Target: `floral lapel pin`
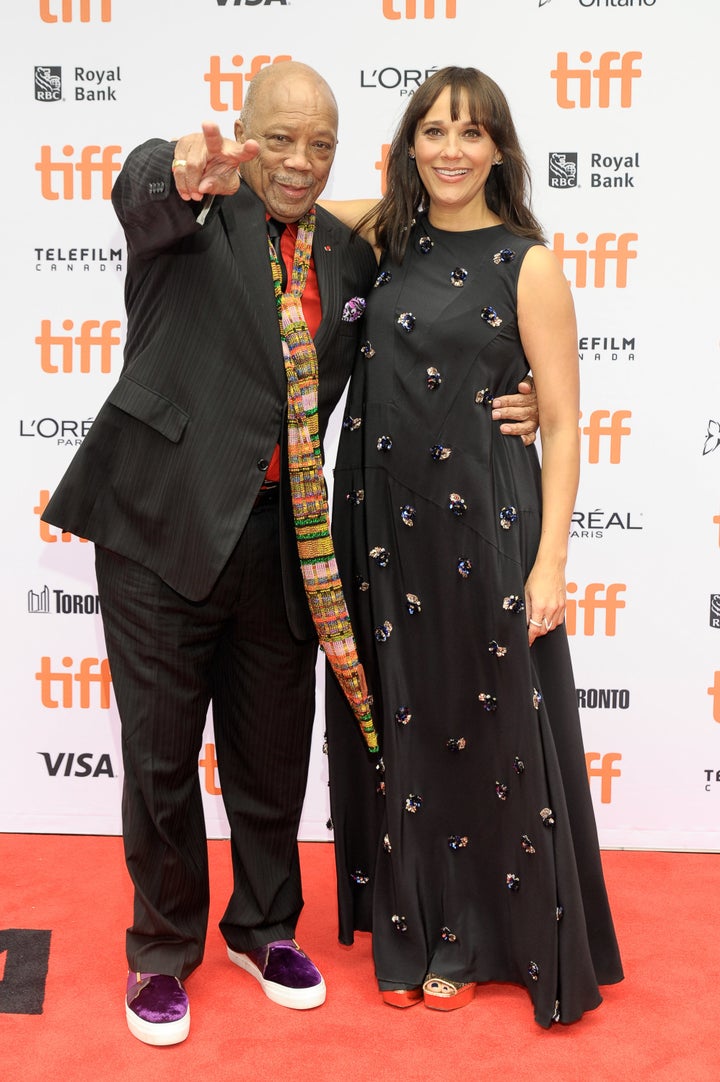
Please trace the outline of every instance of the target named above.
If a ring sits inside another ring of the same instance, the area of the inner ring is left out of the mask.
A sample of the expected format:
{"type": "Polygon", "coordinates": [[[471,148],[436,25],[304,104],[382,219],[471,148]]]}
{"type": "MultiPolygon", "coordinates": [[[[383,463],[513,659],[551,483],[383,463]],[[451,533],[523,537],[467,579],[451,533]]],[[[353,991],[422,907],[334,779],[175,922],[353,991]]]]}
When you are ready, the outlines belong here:
{"type": "Polygon", "coordinates": [[[366,302],[364,298],[360,297],[353,297],[345,303],[343,310],[342,320],[348,322],[353,322],[359,320],[364,313],[366,306],[366,302]]]}

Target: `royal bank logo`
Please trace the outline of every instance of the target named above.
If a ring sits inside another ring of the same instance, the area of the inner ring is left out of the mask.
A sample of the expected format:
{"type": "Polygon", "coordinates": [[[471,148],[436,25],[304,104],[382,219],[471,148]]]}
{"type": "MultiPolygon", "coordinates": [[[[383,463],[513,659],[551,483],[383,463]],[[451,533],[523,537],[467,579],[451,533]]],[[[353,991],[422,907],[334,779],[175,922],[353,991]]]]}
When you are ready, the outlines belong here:
{"type": "MultiPolygon", "coordinates": [[[[593,151],[590,155],[590,168],[589,179],[591,188],[612,188],[635,189],[638,171],[640,167],[639,152],[620,155],[593,151]]],[[[579,175],[578,154],[573,152],[556,152],[549,153],[548,182],[549,187],[561,190],[580,186],[579,175]]]]}
{"type": "Polygon", "coordinates": [[[716,629],[720,629],[720,594],[710,594],[709,617],[709,626],[716,629]]]}
{"type": "Polygon", "coordinates": [[[562,189],[575,188],[578,184],[578,156],[576,152],[563,152],[555,151],[549,153],[548,172],[548,184],[551,188],[562,189]]]}
{"type": "Polygon", "coordinates": [[[56,102],[62,100],[62,69],[58,66],[35,66],[34,71],[34,79],[35,99],[40,102],[56,102]]]}
{"type": "MultiPolygon", "coordinates": [[[[94,69],[76,65],[73,72],[74,84],[70,91],[71,97],[78,102],[117,101],[118,85],[122,80],[120,66],[104,69],[94,69]]],[[[43,102],[57,102],[63,100],[63,79],[61,67],[45,66],[35,66],[34,74],[35,100],[43,102]]]]}

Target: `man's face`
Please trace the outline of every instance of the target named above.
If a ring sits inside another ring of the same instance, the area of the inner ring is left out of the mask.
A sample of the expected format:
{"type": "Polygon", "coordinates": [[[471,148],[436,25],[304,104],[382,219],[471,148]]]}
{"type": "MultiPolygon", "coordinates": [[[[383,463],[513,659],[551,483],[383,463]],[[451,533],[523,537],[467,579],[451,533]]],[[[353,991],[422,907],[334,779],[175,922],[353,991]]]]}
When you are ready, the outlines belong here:
{"type": "Polygon", "coordinates": [[[241,166],[242,178],[263,201],[268,212],[279,221],[294,222],[300,219],[316,201],[325,187],[334,158],[337,141],[337,113],[334,101],[322,82],[300,73],[285,74],[280,77],[268,79],[253,108],[248,128],[239,120],[235,127],[236,140],[243,142],[248,138],[256,139],[261,149],[257,157],[241,166]]]}

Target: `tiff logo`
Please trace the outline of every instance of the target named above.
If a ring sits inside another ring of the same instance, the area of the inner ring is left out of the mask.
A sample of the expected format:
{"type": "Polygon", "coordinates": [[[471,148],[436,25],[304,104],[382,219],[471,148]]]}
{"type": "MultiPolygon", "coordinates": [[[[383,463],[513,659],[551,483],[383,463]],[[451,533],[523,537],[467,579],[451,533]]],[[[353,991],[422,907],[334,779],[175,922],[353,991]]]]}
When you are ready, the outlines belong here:
{"type": "MultiPolygon", "coordinates": [[[[404,0],[404,12],[396,10],[396,5],[402,7],[402,0],[383,0],[382,12],[385,18],[392,21],[404,18],[410,20],[416,19],[418,7],[422,9],[421,17],[425,19],[435,19],[436,11],[435,0],[404,0]]],[[[438,17],[448,19],[455,19],[457,11],[457,0],[444,0],[444,16],[441,11],[438,17]]],[[[442,9],[443,5],[441,0],[437,6],[442,9]]]]}
{"type": "MultiPolygon", "coordinates": [[[[75,173],[80,177],[80,199],[87,200],[93,199],[93,180],[97,177],[100,183],[100,198],[110,200],[114,174],[120,171],[121,164],[117,157],[123,149],[117,145],[103,146],[91,145],[81,148],[78,161],[59,162],[53,159],[51,146],[43,145],[40,149],[40,160],[35,163],[35,170],[40,173],[42,198],[53,201],[60,199],[72,201],[75,197],[75,173]],[[53,182],[57,175],[60,181],[58,192],[53,182]]],[[[75,148],[71,145],[67,145],[62,148],[63,157],[70,158],[75,154],[75,148]]]]}
{"type": "MultiPolygon", "coordinates": [[[[57,543],[58,539],[58,532],[53,529],[49,524],[43,521],[41,517],[44,513],[50,498],[50,494],[49,490],[40,490],[38,503],[33,509],[33,513],[38,516],[40,540],[44,543],[57,543]]],[[[68,543],[72,541],[74,535],[68,532],[64,531],[59,533],[59,538],[62,543],[68,543]]],[[[83,543],[87,543],[87,539],[83,538],[77,538],[83,543]]]]}
{"type": "Polygon", "coordinates": [[[39,0],[39,11],[41,20],[46,23],[56,23],[60,20],[64,23],[70,23],[76,20],[82,23],[92,22],[93,10],[98,14],[101,22],[107,23],[111,22],[112,15],[111,10],[113,0],[39,0]],[[59,8],[60,15],[55,14],[59,8]]]}
{"type": "MultiPolygon", "coordinates": [[[[633,81],[641,77],[642,71],[635,66],[635,61],[642,59],[642,53],[634,51],[625,53],[610,51],[601,54],[596,68],[570,68],[568,61],[568,52],[557,53],[557,66],[549,73],[556,82],[557,104],[563,109],[590,108],[593,104],[593,80],[597,89],[597,108],[610,108],[612,88],[618,88],[620,108],[631,108],[633,81]],[[577,97],[569,97],[570,83],[577,83],[577,97]]],[[[589,65],[593,58],[589,51],[582,51],[579,58],[582,64],[589,65]]]]}
{"type": "MultiPolygon", "coordinates": [[[[598,234],[593,246],[589,251],[583,248],[565,248],[565,233],[554,233],[553,251],[564,267],[567,260],[574,260],[575,278],[573,283],[576,288],[585,288],[588,283],[588,263],[593,262],[593,285],[596,289],[606,287],[607,268],[610,261],[615,267],[615,287],[620,288],[627,288],[628,265],[630,260],[636,259],[638,253],[630,248],[631,243],[638,240],[638,233],[625,233],[618,235],[609,232],[598,234]]],[[[581,245],[587,244],[590,236],[584,232],[576,234],[576,242],[581,245]]]]}
{"type": "MultiPolygon", "coordinates": [[[[122,324],[117,320],[84,320],[77,335],[53,333],[52,320],[44,319],[41,323],[40,333],[34,340],[40,351],[40,364],[42,371],[50,374],[79,372],[88,375],[93,369],[93,359],[100,373],[107,374],[111,372],[113,348],[122,344],[118,332],[122,324]]],[[[69,332],[73,330],[74,322],[67,318],[62,324],[63,331],[69,332]]]]}
{"type": "MultiPolygon", "coordinates": [[[[280,62],[293,60],[290,54],[279,55],[274,58],[263,54],[253,57],[245,71],[226,71],[222,69],[220,55],[212,55],[209,59],[209,69],[203,77],[205,82],[209,84],[210,106],[213,110],[222,111],[232,110],[238,112],[242,109],[244,98],[244,84],[251,81],[262,67],[280,62]],[[226,85],[231,92],[231,99],[229,103],[224,100],[222,91],[226,85]]],[[[243,55],[233,55],[230,62],[234,68],[241,68],[245,61],[243,55]]]]}
{"type": "Polygon", "coordinates": [[[595,778],[600,778],[600,795],[601,803],[606,804],[611,803],[612,797],[612,780],[621,777],[621,770],[614,765],[622,760],[622,755],[614,751],[601,756],[598,752],[585,752],[587,776],[589,781],[595,778]]]}
{"type": "MultiPolygon", "coordinates": [[[[44,707],[51,709],[70,709],[76,706],[82,709],[89,709],[91,705],[91,689],[96,686],[99,692],[98,701],[99,708],[107,710],[110,706],[110,696],[111,678],[108,660],[91,657],[80,659],[76,671],[59,671],[52,668],[52,659],[46,655],[40,658],[40,670],[34,675],[40,684],[41,701],[44,707]],[[79,701],[75,701],[74,691],[76,685],[79,692],[79,701]],[[59,699],[55,698],[56,693],[60,695],[59,699]]],[[[73,658],[66,656],[61,659],[60,665],[66,670],[72,670],[75,663],[73,658]]]]}
{"type": "MultiPolygon", "coordinates": [[[[598,464],[600,460],[600,451],[601,441],[607,444],[609,456],[608,460],[610,464],[619,464],[621,460],[621,444],[623,437],[631,435],[631,429],[623,423],[633,417],[630,410],[617,410],[612,413],[608,410],[596,410],[591,413],[587,425],[579,427],[579,434],[588,436],[588,463],[593,464],[598,464]]],[[[578,417],[583,418],[581,412],[578,417]]]]}
{"type": "Polygon", "coordinates": [[[707,692],[713,701],[713,720],[720,724],[720,671],[715,671],[713,678],[713,685],[707,688],[707,692]]]}
{"type": "MultiPolygon", "coordinates": [[[[606,637],[615,637],[617,628],[617,612],[625,607],[625,601],[620,599],[620,595],[625,593],[627,585],[618,583],[605,584],[601,583],[590,583],[586,586],[584,596],[578,600],[568,597],[566,604],[566,629],[569,636],[577,635],[578,610],[583,611],[582,632],[583,636],[593,636],[596,632],[596,618],[599,612],[604,613],[604,633],[606,637]]],[[[578,592],[578,583],[568,582],[566,587],[568,596],[578,592]]]]}

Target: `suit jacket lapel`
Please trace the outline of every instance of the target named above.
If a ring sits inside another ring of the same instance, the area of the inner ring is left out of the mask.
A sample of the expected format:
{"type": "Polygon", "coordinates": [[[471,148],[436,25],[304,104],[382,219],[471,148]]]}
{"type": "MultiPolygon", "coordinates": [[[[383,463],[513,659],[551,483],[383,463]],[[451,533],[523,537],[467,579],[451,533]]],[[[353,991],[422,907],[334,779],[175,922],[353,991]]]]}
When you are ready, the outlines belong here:
{"type": "MultiPolygon", "coordinates": [[[[223,199],[219,214],[254,312],[260,336],[260,341],[278,387],[284,399],[286,393],[286,380],[278,329],[278,321],[268,249],[266,221],[264,207],[260,200],[246,185],[242,184],[236,195],[223,199]]],[[[258,363],[262,363],[263,357],[257,356],[258,363]]]]}
{"type": "Polygon", "coordinates": [[[323,349],[328,336],[332,334],[337,323],[332,314],[340,311],[341,301],[341,270],[343,254],[335,242],[339,239],[339,233],[332,223],[328,226],[322,219],[319,211],[313,242],[313,255],[322,309],[322,321],[314,340],[318,355],[323,349]]]}
{"type": "MultiPolygon", "coordinates": [[[[284,396],[286,392],[286,382],[278,338],[276,334],[277,316],[267,244],[267,231],[264,204],[246,185],[241,185],[237,195],[223,199],[219,212],[227,236],[256,313],[267,355],[273,363],[273,371],[284,396]]],[[[341,289],[342,252],[338,244],[340,237],[338,229],[319,212],[313,242],[313,258],[322,308],[322,321],[315,338],[315,345],[319,356],[337,324],[332,315],[340,310],[342,304],[341,289]]]]}

